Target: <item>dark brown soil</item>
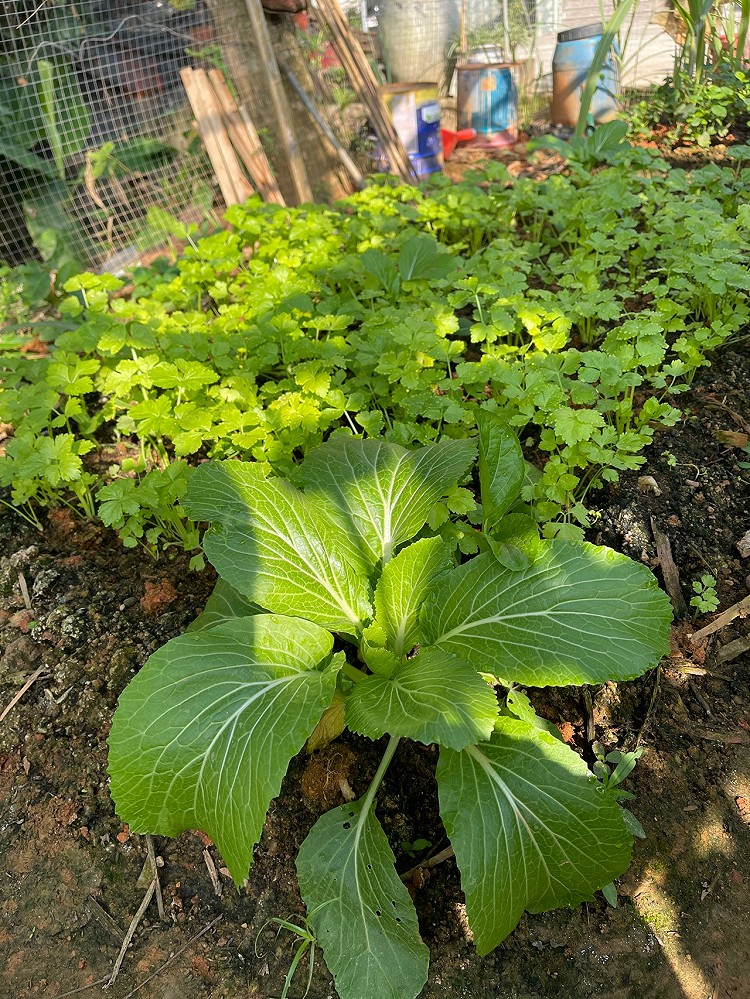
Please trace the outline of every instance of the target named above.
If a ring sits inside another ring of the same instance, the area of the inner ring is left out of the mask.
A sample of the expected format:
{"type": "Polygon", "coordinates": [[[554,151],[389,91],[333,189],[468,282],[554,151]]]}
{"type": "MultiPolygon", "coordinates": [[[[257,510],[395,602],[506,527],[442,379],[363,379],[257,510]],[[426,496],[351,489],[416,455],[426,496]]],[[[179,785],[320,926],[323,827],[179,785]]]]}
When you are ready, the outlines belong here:
{"type": "MultiPolygon", "coordinates": [[[[190,574],[181,554],[155,562],[139,551],[125,551],[111,535],[58,512],[40,536],[7,512],[0,525],[0,712],[40,666],[42,671],[0,725],[0,995],[13,999],[53,998],[83,988],[99,991],[149,883],[145,838],[130,834],[113,812],[106,776],[106,736],[118,694],[152,651],[183,630],[204,604],[213,583],[209,574],[190,574]]],[[[454,861],[441,863],[415,892],[421,927],[433,955],[425,999],[577,999],[652,996],[656,999],[745,999],[750,971],[750,657],[717,663],[718,648],[749,631],[742,620],[721,631],[704,647],[690,644],[691,621],[675,627],[673,656],[659,671],[632,683],[590,690],[596,738],[608,747],[646,750],[627,786],[636,796],[631,804],[648,837],[636,843],[633,866],[618,885],[620,905],[611,910],[601,898],[580,908],[524,917],[518,929],[491,955],[480,960],[472,948],[454,861]]],[[[155,841],[166,910],[161,922],[152,900],[109,996],[147,999],[257,999],[279,995],[296,945],[293,935],[268,922],[273,917],[302,918],[293,865],[296,849],[321,811],[341,802],[341,781],[361,796],[378,761],[378,748],[350,736],[313,755],[294,759],[279,799],[273,803],[248,883],[236,892],[214,847],[198,831],[155,841]],[[216,868],[214,888],[207,856],[216,868]]],[[[747,431],[750,370],[746,349],[727,346],[680,401],[688,418],[676,428],[659,434],[643,469],[596,499],[597,519],[590,535],[658,568],[650,518],[669,536],[687,601],[692,581],[707,571],[716,576],[722,610],[747,595],[750,560],[743,561],[735,544],[750,527],[747,472],[737,463],[746,457],[717,431],[747,431]],[[639,476],[652,476],[656,485],[640,483],[639,476]]],[[[415,864],[399,844],[425,838],[436,852],[447,844],[436,811],[433,749],[403,743],[383,785],[378,812],[404,871],[415,864]]],[[[585,692],[568,688],[537,700],[572,743],[588,752],[585,692]]],[[[319,959],[309,995],[314,999],[336,996],[331,981],[319,959]]],[[[290,995],[303,995],[306,960],[290,995]]]]}

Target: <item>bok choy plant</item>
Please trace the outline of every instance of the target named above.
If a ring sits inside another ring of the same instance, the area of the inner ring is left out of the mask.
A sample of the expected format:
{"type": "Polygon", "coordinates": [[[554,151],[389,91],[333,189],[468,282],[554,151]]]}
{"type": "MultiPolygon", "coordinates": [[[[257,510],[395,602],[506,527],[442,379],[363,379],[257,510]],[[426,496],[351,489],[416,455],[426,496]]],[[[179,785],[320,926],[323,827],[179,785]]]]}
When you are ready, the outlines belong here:
{"type": "Polygon", "coordinates": [[[616,797],[535,713],[520,687],[598,683],[637,677],[668,650],[669,603],[648,569],[613,551],[579,542],[540,539],[533,521],[512,509],[521,488],[525,469],[518,442],[495,413],[481,411],[478,440],[446,440],[413,450],[377,440],[338,435],[306,457],[296,483],[264,475],[259,465],[231,460],[205,463],[192,475],[184,503],[191,519],[210,522],[203,549],[222,577],[206,609],[187,632],[154,653],[120,698],[110,738],[110,771],[117,810],[134,831],[169,835],[200,827],[215,840],[237,884],[245,878],[271,801],[278,793],[289,762],[315,730],[331,740],[345,727],[371,739],[389,738],[380,766],[363,797],[322,814],[300,848],[296,871],[309,919],[342,999],[414,999],[427,979],[428,949],[420,939],[415,908],[394,867],[394,854],[376,815],[378,787],[402,737],[440,746],[437,776],[441,816],[454,849],[477,948],[485,955],[513,930],[523,913],[576,905],[620,875],[629,864],[632,840],[616,797]],[[426,526],[435,505],[468,475],[477,457],[476,555],[457,556],[454,532],[435,533],[426,526]]]}

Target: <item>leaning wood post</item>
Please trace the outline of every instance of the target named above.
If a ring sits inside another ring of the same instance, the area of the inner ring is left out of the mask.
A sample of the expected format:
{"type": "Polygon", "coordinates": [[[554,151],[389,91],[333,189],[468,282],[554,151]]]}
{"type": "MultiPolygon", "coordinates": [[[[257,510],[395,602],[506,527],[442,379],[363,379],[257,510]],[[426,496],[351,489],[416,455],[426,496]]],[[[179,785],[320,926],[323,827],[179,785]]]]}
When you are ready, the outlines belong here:
{"type": "Polygon", "coordinates": [[[260,0],[245,0],[248,13],[250,27],[260,56],[261,71],[265,79],[267,93],[277,125],[279,134],[289,166],[291,176],[296,195],[300,203],[313,201],[313,197],[304,163],[295,137],[290,125],[281,78],[263,9],[260,0]]]}

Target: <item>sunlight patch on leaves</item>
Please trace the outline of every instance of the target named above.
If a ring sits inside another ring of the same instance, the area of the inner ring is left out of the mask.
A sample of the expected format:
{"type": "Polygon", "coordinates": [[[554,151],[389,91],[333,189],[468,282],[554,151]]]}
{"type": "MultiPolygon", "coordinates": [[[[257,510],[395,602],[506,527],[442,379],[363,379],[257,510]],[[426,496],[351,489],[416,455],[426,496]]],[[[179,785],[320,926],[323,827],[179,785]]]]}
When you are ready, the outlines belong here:
{"type": "Polygon", "coordinates": [[[119,813],[127,816],[132,831],[173,836],[188,828],[203,828],[216,842],[237,884],[244,880],[271,801],[278,793],[290,759],[301,749],[333,697],[337,674],[343,662],[343,654],[331,657],[332,635],[310,622],[273,615],[257,615],[173,639],[154,654],[121,696],[110,736],[109,768],[113,796],[119,813]]]}
{"type": "Polygon", "coordinates": [[[668,637],[672,613],[669,601],[648,568],[608,549],[557,540],[540,545],[539,554],[529,566],[512,571],[504,568],[488,553],[462,565],[436,584],[421,613],[422,639],[473,663],[476,668],[519,683],[537,686],[594,683],[635,678],[651,667],[669,650],[668,637]]]}
{"type": "Polygon", "coordinates": [[[476,454],[475,444],[467,440],[447,440],[413,451],[378,440],[337,437],[313,452],[305,459],[301,474],[311,501],[317,504],[320,498],[332,498],[338,509],[338,522],[349,535],[358,535],[362,540],[363,553],[373,562],[390,560],[397,546],[413,538],[424,525],[432,508],[469,468],[476,454]]]}
{"type": "Polygon", "coordinates": [[[375,590],[376,621],[383,627],[388,646],[397,658],[404,656],[416,645],[420,637],[418,620],[421,607],[432,585],[439,576],[452,567],[451,547],[439,537],[420,540],[401,550],[384,568],[375,590]]]}
{"type": "Polygon", "coordinates": [[[200,465],[191,478],[184,505],[193,519],[214,521],[202,540],[206,554],[219,573],[244,596],[272,612],[299,616],[335,631],[354,632],[371,613],[367,569],[356,549],[328,515],[325,501],[320,497],[309,499],[285,480],[265,477],[257,465],[228,461],[200,465]]]}
{"type": "Polygon", "coordinates": [[[458,750],[489,736],[498,714],[498,706],[495,692],[470,665],[455,656],[436,648],[426,648],[396,668],[391,676],[374,675],[355,685],[346,702],[346,723],[352,731],[376,740],[386,733],[396,736],[405,736],[426,744],[435,742],[458,750]]]}

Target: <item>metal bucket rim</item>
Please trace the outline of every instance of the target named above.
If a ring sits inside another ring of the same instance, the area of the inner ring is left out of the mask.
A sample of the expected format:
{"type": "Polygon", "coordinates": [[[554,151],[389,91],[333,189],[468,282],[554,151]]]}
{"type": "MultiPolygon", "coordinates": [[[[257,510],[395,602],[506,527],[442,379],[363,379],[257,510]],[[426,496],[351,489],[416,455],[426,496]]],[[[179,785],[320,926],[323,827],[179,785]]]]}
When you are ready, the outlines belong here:
{"type": "Polygon", "coordinates": [[[505,68],[511,69],[522,65],[522,63],[514,62],[500,62],[496,63],[476,63],[460,64],[456,66],[456,72],[483,70],[493,70],[505,68]]]}

